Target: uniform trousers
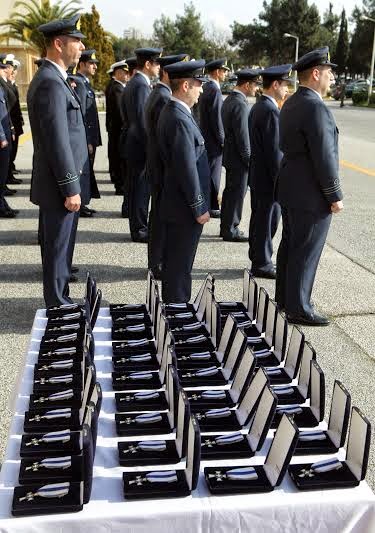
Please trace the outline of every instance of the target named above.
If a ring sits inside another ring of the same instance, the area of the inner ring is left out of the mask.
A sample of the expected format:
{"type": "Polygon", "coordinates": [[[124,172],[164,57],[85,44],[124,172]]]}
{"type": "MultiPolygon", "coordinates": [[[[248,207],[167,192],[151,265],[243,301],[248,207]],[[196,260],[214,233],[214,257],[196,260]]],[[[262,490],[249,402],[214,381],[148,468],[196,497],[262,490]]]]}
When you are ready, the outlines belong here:
{"type": "Polygon", "coordinates": [[[283,233],[277,256],[276,300],[281,308],[285,309],[288,314],[309,314],[313,312],[313,308],[311,304],[311,294],[318,265],[324,246],[330,225],[332,216],[330,212],[316,212],[293,208],[282,207],[283,233]]]}
{"type": "Polygon", "coordinates": [[[121,158],[121,173],[122,177],[123,197],[122,210],[122,215],[124,218],[128,218],[129,214],[129,185],[128,172],[126,160],[127,159],[121,158]]]}
{"type": "Polygon", "coordinates": [[[151,209],[149,214],[148,231],[148,268],[152,270],[163,264],[163,252],[165,240],[165,229],[164,224],[161,218],[161,209],[160,205],[161,197],[161,188],[155,185],[151,185],[151,209]]]}
{"type": "Polygon", "coordinates": [[[242,165],[227,167],[226,170],[226,183],[222,198],[221,215],[221,228],[220,233],[222,237],[227,238],[235,237],[238,233],[238,229],[242,216],[243,204],[247,189],[248,183],[248,168],[242,165]]]}
{"type": "Polygon", "coordinates": [[[119,143],[121,134],[121,130],[112,130],[108,132],[108,149],[109,169],[111,180],[114,184],[116,190],[121,189],[122,187],[121,164],[120,152],[119,147],[119,143]]]}
{"type": "Polygon", "coordinates": [[[218,201],[218,197],[220,189],[221,174],[222,166],[222,155],[212,155],[208,154],[208,159],[210,171],[211,181],[211,203],[210,201],[211,210],[218,210],[220,209],[218,201]]]}
{"type": "Polygon", "coordinates": [[[165,303],[188,303],[191,297],[192,281],[191,273],[199,241],[204,226],[193,220],[191,222],[179,223],[165,222],[165,241],[164,254],[162,268],[162,298],[165,303]]]}
{"type": "Polygon", "coordinates": [[[128,167],[129,189],[129,223],[132,240],[147,237],[148,233],[148,209],[150,194],[150,187],[146,175],[145,162],[141,160],[132,160],[128,159],[127,162],[128,167]]]}
{"type": "Polygon", "coordinates": [[[71,273],[72,261],[76,237],[79,213],[71,212],[67,210],[64,206],[48,209],[40,208],[40,230],[41,248],[43,272],[43,291],[45,302],[47,307],[70,303],[69,292],[69,280],[71,273]]]}
{"type": "Polygon", "coordinates": [[[7,204],[4,195],[6,183],[8,175],[8,170],[10,162],[10,146],[9,144],[4,148],[0,148],[0,210],[4,210],[7,208],[7,204]]]}
{"type": "Polygon", "coordinates": [[[97,147],[93,145],[93,153],[89,154],[90,176],[90,188],[91,198],[95,198],[98,199],[101,197],[100,194],[98,187],[94,170],[94,165],[97,147]]]}
{"type": "Polygon", "coordinates": [[[12,142],[12,148],[10,160],[10,175],[12,174],[15,169],[15,160],[17,155],[19,142],[19,135],[17,134],[15,134],[15,138],[12,142]]]}
{"type": "Polygon", "coordinates": [[[257,270],[261,269],[265,270],[273,268],[272,258],[273,250],[273,243],[272,241],[277,230],[281,215],[281,208],[279,204],[275,202],[272,195],[265,195],[252,190],[251,193],[251,215],[249,229],[249,258],[252,263],[252,268],[257,270]]]}

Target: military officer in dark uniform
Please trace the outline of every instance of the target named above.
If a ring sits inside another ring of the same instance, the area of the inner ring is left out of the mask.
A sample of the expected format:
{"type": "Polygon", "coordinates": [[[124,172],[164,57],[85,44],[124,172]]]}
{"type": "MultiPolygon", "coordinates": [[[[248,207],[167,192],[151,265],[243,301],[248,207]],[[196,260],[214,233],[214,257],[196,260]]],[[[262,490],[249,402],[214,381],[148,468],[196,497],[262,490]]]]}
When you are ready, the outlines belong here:
{"type": "MultiPolygon", "coordinates": [[[[123,218],[129,218],[129,184],[127,168],[125,154],[126,156],[126,137],[129,125],[128,123],[124,101],[124,96],[122,95],[121,109],[122,117],[122,129],[120,139],[120,145],[121,171],[122,178],[123,200],[121,212],[123,218]]],[[[132,78],[136,72],[136,68],[137,60],[135,56],[125,59],[128,66],[128,81],[132,78]]]]}
{"type": "Polygon", "coordinates": [[[178,55],[164,56],[159,59],[160,67],[159,81],[151,93],[146,103],[145,110],[145,118],[147,137],[147,160],[146,169],[151,191],[151,208],[149,216],[148,267],[159,280],[161,276],[161,270],[164,240],[164,227],[160,215],[160,202],[162,186],[163,169],[160,154],[157,143],[157,126],[161,110],[169,100],[172,93],[170,87],[169,77],[164,67],[171,64],[189,59],[188,54],[180,54],[178,55]]]}
{"type": "MultiPolygon", "coordinates": [[[[79,97],[85,125],[90,161],[90,176],[91,198],[100,198],[100,194],[98,188],[94,171],[94,166],[96,151],[97,147],[102,145],[101,133],[94,89],[92,87],[90,83],[90,77],[93,77],[96,73],[98,61],[96,57],[96,50],[85,50],[82,54],[78,66],[76,77],[76,91],[79,97]]],[[[95,211],[85,206],[81,205],[80,216],[90,217],[95,211]]]]}
{"type": "MultiPolygon", "coordinates": [[[[0,85],[0,218],[14,218],[16,215],[16,211],[10,208],[4,196],[9,167],[12,138],[12,126],[5,93],[1,84],[0,85]]],[[[0,56],[0,79],[2,79],[1,72],[7,68],[5,60],[5,54],[0,56]]]]}
{"type": "Polygon", "coordinates": [[[212,60],[206,64],[205,71],[209,73],[210,81],[203,86],[203,93],[199,100],[199,109],[200,125],[205,141],[211,173],[211,217],[216,218],[220,218],[220,212],[218,198],[220,187],[222,164],[222,158],[224,142],[224,129],[222,121],[222,111],[223,99],[220,85],[225,79],[229,70],[226,58],[212,60]]]}
{"type": "Polygon", "coordinates": [[[105,99],[106,111],[105,124],[106,130],[108,134],[107,145],[107,154],[109,165],[109,172],[111,181],[113,182],[113,177],[112,160],[110,157],[111,150],[109,133],[110,115],[108,110],[109,106],[109,102],[108,98],[110,90],[114,82],[113,73],[113,65],[106,71],[110,78],[106,86],[104,91],[105,99]]]}
{"type": "Polygon", "coordinates": [[[209,80],[202,75],[204,60],[174,63],[165,67],[170,79],[172,96],[161,112],[158,123],[157,138],[164,169],[161,205],[161,216],[165,223],[165,245],[163,257],[162,286],[162,297],[165,302],[186,302],[190,300],[192,283],[191,272],[203,225],[210,220],[210,170],[203,136],[190,110],[197,102],[202,91],[202,83],[209,80]]]}
{"type": "Polygon", "coordinates": [[[44,34],[47,53],[45,58],[30,84],[27,98],[27,102],[34,147],[31,193],[31,201],[40,207],[41,238],[43,271],[43,291],[46,305],[51,306],[70,303],[69,292],[69,282],[80,204],[88,204],[90,200],[90,176],[89,157],[82,111],[76,95],[67,81],[67,70],[70,65],[77,65],[84,46],[81,40],[84,36],[80,31],[79,15],[68,19],[56,20],[42,25],[38,29],[44,34]]]}
{"type": "Polygon", "coordinates": [[[15,94],[16,100],[15,104],[11,111],[11,117],[14,128],[14,140],[12,144],[11,163],[8,175],[7,184],[18,184],[22,183],[22,180],[14,177],[14,173],[18,173],[15,167],[15,161],[18,149],[19,138],[23,133],[23,128],[24,122],[21,109],[19,93],[16,79],[20,65],[18,60],[14,59],[12,63],[13,69],[8,80],[8,84],[15,94]]]}
{"type": "Polygon", "coordinates": [[[296,93],[287,99],[281,110],[280,119],[280,147],[284,155],[281,164],[278,185],[278,197],[282,208],[283,228],[282,240],[277,255],[276,299],[280,306],[286,310],[288,320],[292,323],[316,326],[324,326],[329,324],[329,320],[315,311],[311,301],[311,294],[318,264],[323,249],[333,213],[337,213],[343,209],[342,194],[339,176],[338,141],[338,130],[333,116],[323,100],[333,80],[332,68],[336,67],[330,60],[328,46],[305,54],[294,66],[299,78],[299,87],[296,93]]]}
{"type": "Polygon", "coordinates": [[[113,82],[108,90],[107,103],[107,114],[108,150],[109,164],[111,171],[111,179],[114,184],[116,195],[123,195],[121,164],[120,150],[119,146],[122,127],[121,100],[128,78],[128,67],[125,60],[113,63],[113,82]]]}
{"type": "Polygon", "coordinates": [[[282,154],[279,148],[279,111],[278,104],[283,101],[288,91],[288,82],[292,64],[269,67],[262,71],[263,85],[263,94],[251,109],[249,117],[249,124],[251,155],[249,182],[251,193],[251,215],[249,231],[249,258],[252,262],[251,269],[253,276],[276,279],[276,270],[272,262],[273,247],[272,240],[277,230],[281,214],[281,207],[275,200],[275,185],[279,170],[282,154]]]}
{"type": "Polygon", "coordinates": [[[226,183],[222,199],[220,236],[226,241],[237,242],[247,241],[247,237],[239,229],[242,213],[244,198],[247,190],[250,158],[250,146],[248,120],[250,108],[247,98],[255,95],[258,85],[259,69],[244,69],[237,72],[237,85],[225,100],[222,109],[222,114],[225,136],[223,156],[223,164],[226,169],[226,183]]]}
{"type": "Polygon", "coordinates": [[[148,182],[146,176],[146,151],[147,139],[145,121],[145,105],[151,92],[150,79],[158,76],[160,68],[159,60],[163,49],[157,48],[140,48],[135,50],[137,61],[137,72],[126,86],[123,97],[123,117],[127,128],[124,153],[127,167],[127,176],[129,183],[129,222],[131,238],[134,242],[148,243],[148,207],[150,194],[148,182]]]}
{"type": "MultiPolygon", "coordinates": [[[[9,115],[10,115],[11,131],[11,136],[8,148],[9,152],[9,158],[7,172],[7,182],[12,182],[11,161],[11,157],[13,149],[13,144],[15,140],[15,129],[12,120],[12,114],[17,102],[10,80],[13,69],[14,54],[0,54],[0,61],[2,65],[0,72],[0,86],[3,91],[9,115]]],[[[13,196],[17,191],[5,185],[3,189],[3,196],[13,196]]]]}

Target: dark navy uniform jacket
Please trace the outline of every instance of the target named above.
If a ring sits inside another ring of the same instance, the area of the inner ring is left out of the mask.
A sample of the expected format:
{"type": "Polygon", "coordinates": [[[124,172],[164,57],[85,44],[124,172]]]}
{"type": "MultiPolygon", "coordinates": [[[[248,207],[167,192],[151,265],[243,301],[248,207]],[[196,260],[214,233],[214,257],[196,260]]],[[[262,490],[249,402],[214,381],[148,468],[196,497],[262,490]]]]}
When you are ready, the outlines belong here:
{"type": "Polygon", "coordinates": [[[238,92],[232,91],[223,103],[222,116],[225,135],[223,158],[223,165],[229,168],[239,166],[248,168],[250,160],[250,146],[248,120],[250,108],[246,97],[238,92]]]}
{"type": "Polygon", "coordinates": [[[330,211],[330,204],[344,198],[340,187],[338,150],[338,130],[333,115],[319,96],[312,90],[306,87],[300,87],[297,92],[288,99],[283,106],[280,115],[280,147],[284,154],[280,170],[278,185],[278,198],[282,206],[317,211],[330,211]]]}
{"type": "Polygon", "coordinates": [[[76,73],[76,86],[75,90],[79,97],[86,130],[87,143],[96,147],[102,145],[99,121],[97,108],[94,90],[86,77],[79,73],[76,73]]]}
{"type": "Polygon", "coordinates": [[[164,174],[161,204],[161,218],[167,222],[190,223],[209,210],[210,186],[210,174],[206,149],[203,136],[192,115],[183,105],[171,99],[164,107],[160,115],[157,131],[158,144],[164,167],[164,174]]]}
{"type": "Polygon", "coordinates": [[[110,133],[119,133],[122,127],[121,104],[122,98],[124,91],[124,87],[121,83],[114,79],[113,82],[108,88],[107,105],[107,119],[106,117],[107,131],[110,133]]]}
{"type": "Polygon", "coordinates": [[[123,100],[123,107],[125,111],[124,116],[126,116],[127,130],[125,145],[125,155],[126,159],[146,162],[146,152],[147,138],[145,120],[145,106],[151,91],[150,85],[142,74],[136,73],[134,77],[128,82],[124,91],[123,100]]]}
{"type": "Polygon", "coordinates": [[[43,208],[61,207],[66,197],[81,194],[82,204],[87,205],[90,200],[90,175],[88,150],[85,129],[80,105],[68,83],[58,69],[49,60],[44,60],[30,84],[27,96],[27,102],[34,147],[32,180],[31,187],[31,201],[43,208]]]}
{"type": "Polygon", "coordinates": [[[224,130],[221,113],[222,113],[223,100],[221,91],[214,80],[203,84],[203,92],[199,99],[200,126],[205,140],[207,152],[211,156],[221,155],[223,150],[224,140],[224,130]]]}
{"type": "Polygon", "coordinates": [[[110,114],[108,110],[109,108],[109,99],[108,99],[110,91],[114,83],[116,83],[114,79],[112,77],[107,84],[104,91],[106,103],[106,119],[105,123],[106,127],[106,131],[109,131],[109,128],[110,114]]]}
{"type": "Polygon", "coordinates": [[[2,88],[7,106],[8,111],[10,118],[10,122],[12,130],[12,133],[14,133],[14,126],[12,120],[12,113],[14,108],[16,104],[16,96],[12,88],[8,83],[6,80],[4,80],[0,75],[0,88],[2,88]]]}
{"type": "Polygon", "coordinates": [[[18,137],[23,134],[23,128],[24,122],[21,109],[19,95],[18,86],[10,81],[8,81],[8,85],[13,92],[16,98],[15,103],[11,110],[10,109],[11,115],[11,120],[14,127],[15,133],[18,137]]]}
{"type": "Polygon", "coordinates": [[[147,135],[147,172],[151,183],[155,186],[162,186],[163,171],[163,167],[157,142],[157,126],[161,111],[166,104],[170,100],[171,94],[170,89],[165,85],[158,83],[150,95],[146,103],[145,110],[145,120],[147,135]]]}
{"type": "Polygon", "coordinates": [[[10,117],[9,113],[6,99],[5,94],[1,86],[0,87],[0,141],[6,140],[11,143],[11,126],[10,117]]]}
{"type": "Polygon", "coordinates": [[[249,125],[251,152],[251,158],[249,178],[250,188],[256,192],[271,197],[274,195],[275,182],[278,176],[280,164],[283,155],[279,148],[279,118],[280,112],[274,103],[267,96],[262,96],[259,100],[251,109],[249,117],[249,125]]]}

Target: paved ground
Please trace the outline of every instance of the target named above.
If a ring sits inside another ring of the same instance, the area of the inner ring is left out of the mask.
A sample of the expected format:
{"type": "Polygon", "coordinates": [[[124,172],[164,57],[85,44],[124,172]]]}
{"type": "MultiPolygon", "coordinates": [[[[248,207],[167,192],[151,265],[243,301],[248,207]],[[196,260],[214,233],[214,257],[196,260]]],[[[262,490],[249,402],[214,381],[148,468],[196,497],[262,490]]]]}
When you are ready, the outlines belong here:
{"type": "MultiPolygon", "coordinates": [[[[353,402],[375,423],[375,399],[373,383],[375,376],[375,221],[375,162],[373,154],[375,147],[375,110],[356,109],[349,106],[341,110],[335,101],[330,106],[335,114],[340,132],[343,184],[345,192],[345,211],[334,219],[317,278],[313,297],[317,307],[332,317],[333,323],[329,328],[305,328],[306,335],[316,349],[319,362],[325,372],[329,405],[334,378],[342,380],[351,393],[353,402]]],[[[19,192],[10,202],[13,207],[22,209],[16,220],[0,221],[0,343],[2,350],[0,369],[0,407],[1,415],[0,438],[0,459],[3,453],[11,412],[10,405],[17,377],[22,365],[35,310],[43,306],[39,249],[37,245],[37,209],[28,201],[32,148],[32,142],[26,138],[20,149],[17,165],[22,169],[23,185],[18,187],[19,192]]],[[[80,267],[80,282],[72,287],[73,297],[81,297],[84,289],[83,282],[86,269],[91,269],[103,291],[105,302],[135,302],[143,300],[145,295],[146,245],[132,243],[129,236],[128,221],[119,217],[121,199],[113,195],[107,172],[106,150],[102,148],[97,153],[97,173],[102,199],[93,201],[91,205],[99,211],[94,219],[81,219],[74,263],[80,267]]],[[[219,220],[213,220],[204,230],[194,269],[194,289],[209,269],[217,279],[217,292],[221,299],[240,299],[242,270],[247,264],[247,244],[224,243],[218,238],[219,220]]],[[[368,477],[370,484],[375,488],[375,447],[373,447],[368,477]]],[[[249,197],[246,197],[243,227],[247,229],[249,218],[249,197]]],[[[264,285],[273,296],[273,282],[265,281],[264,285]]]]}

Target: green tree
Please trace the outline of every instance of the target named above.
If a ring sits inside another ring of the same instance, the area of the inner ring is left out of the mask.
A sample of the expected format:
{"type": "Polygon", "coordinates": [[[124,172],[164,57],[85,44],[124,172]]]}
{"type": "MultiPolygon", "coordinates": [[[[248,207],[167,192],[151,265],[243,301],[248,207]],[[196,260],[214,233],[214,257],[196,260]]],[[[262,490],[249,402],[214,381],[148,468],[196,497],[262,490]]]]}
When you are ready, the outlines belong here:
{"type": "Polygon", "coordinates": [[[235,22],[232,27],[233,33],[232,44],[239,46],[240,56],[250,64],[260,64],[264,65],[290,62],[294,61],[295,53],[295,40],[284,38],[284,32],[299,36],[300,42],[300,55],[324,44],[321,33],[321,22],[319,13],[315,4],[309,5],[308,0],[271,0],[271,2],[263,1],[263,10],[259,15],[259,20],[254,20],[252,24],[244,25],[235,22]]]}
{"type": "Polygon", "coordinates": [[[354,29],[350,43],[348,63],[349,71],[353,74],[361,74],[367,76],[370,71],[371,53],[373,42],[374,23],[369,21],[363,20],[362,16],[365,15],[375,19],[375,0],[363,0],[363,9],[356,7],[352,14],[351,21],[354,25],[354,29]]]}
{"type": "Polygon", "coordinates": [[[349,52],[348,24],[345,9],[343,9],[341,16],[340,30],[337,42],[336,52],[334,56],[334,62],[336,62],[338,66],[337,70],[339,75],[345,73],[345,69],[347,68],[347,64],[349,52]]]}
{"type": "Polygon", "coordinates": [[[197,12],[193,3],[184,4],[184,15],[177,15],[175,21],[168,17],[162,15],[160,19],[155,20],[154,25],[154,37],[157,42],[164,50],[164,54],[179,53],[188,53],[191,57],[200,58],[204,47],[204,29],[201,20],[200,13],[197,12]]]}
{"type": "Polygon", "coordinates": [[[115,58],[110,35],[106,33],[100,23],[100,16],[94,5],[93,5],[90,13],[86,13],[81,16],[81,29],[86,38],[84,42],[86,49],[95,49],[98,61],[98,69],[92,83],[96,89],[102,89],[108,81],[108,75],[106,72],[111,64],[115,62],[115,58]]]}
{"type": "Polygon", "coordinates": [[[330,1],[328,10],[324,13],[323,17],[323,21],[321,27],[321,40],[325,45],[329,46],[331,57],[335,56],[336,49],[338,37],[338,30],[340,22],[340,17],[333,12],[333,5],[330,1]]]}
{"type": "Polygon", "coordinates": [[[39,50],[41,57],[45,56],[44,36],[37,29],[40,25],[56,19],[67,18],[71,17],[80,11],[80,0],[72,0],[66,3],[59,1],[53,4],[48,0],[42,0],[41,3],[36,0],[26,0],[24,1],[17,1],[14,6],[14,11],[10,14],[10,18],[1,23],[0,27],[4,28],[4,32],[2,32],[2,38],[13,38],[22,42],[32,43],[37,50],[39,50]]]}

